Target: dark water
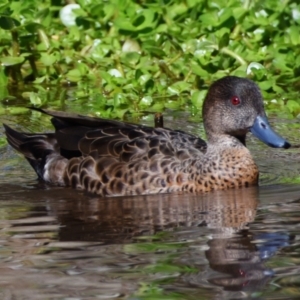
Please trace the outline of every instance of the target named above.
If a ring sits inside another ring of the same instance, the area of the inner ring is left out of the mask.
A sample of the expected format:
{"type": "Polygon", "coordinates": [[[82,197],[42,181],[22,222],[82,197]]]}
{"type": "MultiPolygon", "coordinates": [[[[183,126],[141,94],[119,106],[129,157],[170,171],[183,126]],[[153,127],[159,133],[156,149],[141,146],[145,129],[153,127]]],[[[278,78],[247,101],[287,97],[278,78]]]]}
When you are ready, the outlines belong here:
{"type": "MultiPolygon", "coordinates": [[[[300,192],[299,175],[300,149],[295,148],[287,151],[270,149],[250,137],[249,146],[262,172],[260,187],[217,192],[203,195],[176,194],[117,198],[94,198],[69,189],[51,187],[35,182],[35,175],[24,159],[20,157],[9,147],[1,147],[0,156],[0,299],[200,299],[300,299],[300,192]]],[[[289,138],[292,143],[297,144],[298,125],[296,121],[276,120],[276,129],[289,138]]],[[[181,117],[175,118],[166,116],[167,127],[179,128],[183,126],[181,117]]],[[[19,122],[21,129],[27,126],[32,129],[39,123],[39,119],[32,121],[32,116],[19,122]]],[[[202,129],[194,124],[186,123],[187,131],[202,134],[202,129]]],[[[14,118],[7,121],[13,124],[14,118]]]]}

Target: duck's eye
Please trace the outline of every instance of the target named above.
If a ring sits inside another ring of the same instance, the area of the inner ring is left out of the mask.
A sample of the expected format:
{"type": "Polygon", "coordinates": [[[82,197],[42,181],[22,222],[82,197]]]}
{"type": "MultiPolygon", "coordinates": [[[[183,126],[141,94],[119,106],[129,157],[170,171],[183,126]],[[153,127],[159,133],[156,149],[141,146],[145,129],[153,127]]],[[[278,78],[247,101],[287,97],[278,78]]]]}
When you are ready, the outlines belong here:
{"type": "Polygon", "coordinates": [[[240,97],[234,96],[231,98],[231,103],[236,106],[237,104],[238,106],[241,102],[239,98],[240,97]]]}

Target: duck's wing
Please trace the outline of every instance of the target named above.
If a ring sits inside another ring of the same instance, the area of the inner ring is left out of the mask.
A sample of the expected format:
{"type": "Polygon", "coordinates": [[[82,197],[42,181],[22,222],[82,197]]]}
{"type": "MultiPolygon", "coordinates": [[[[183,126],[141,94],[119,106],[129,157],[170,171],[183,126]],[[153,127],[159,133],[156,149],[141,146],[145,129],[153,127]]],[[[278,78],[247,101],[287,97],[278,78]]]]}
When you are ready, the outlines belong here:
{"type": "Polygon", "coordinates": [[[157,154],[161,154],[165,156],[175,156],[181,159],[188,158],[205,151],[206,147],[206,143],[201,139],[193,135],[185,133],[181,131],[176,131],[165,128],[155,128],[112,120],[75,115],[71,115],[63,112],[55,112],[47,110],[39,110],[53,117],[52,122],[55,128],[55,136],[60,149],[61,154],[67,158],[75,156],[85,156],[92,155],[94,158],[106,156],[118,158],[122,161],[132,161],[136,159],[147,159],[157,154]]]}

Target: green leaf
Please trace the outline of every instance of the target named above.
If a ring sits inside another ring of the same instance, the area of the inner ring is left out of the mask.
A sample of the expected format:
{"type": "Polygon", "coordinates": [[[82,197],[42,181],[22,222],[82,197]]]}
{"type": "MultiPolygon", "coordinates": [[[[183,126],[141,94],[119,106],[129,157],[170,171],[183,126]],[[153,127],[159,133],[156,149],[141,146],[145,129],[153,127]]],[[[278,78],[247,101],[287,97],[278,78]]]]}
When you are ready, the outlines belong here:
{"type": "Polygon", "coordinates": [[[26,30],[31,33],[35,33],[40,29],[44,28],[41,24],[34,22],[28,24],[26,24],[25,27],[26,30]]]}
{"type": "Polygon", "coordinates": [[[299,29],[299,25],[297,26],[291,26],[289,29],[289,35],[291,42],[293,45],[297,45],[300,44],[299,29]]]}
{"type": "Polygon", "coordinates": [[[155,15],[153,10],[147,9],[143,9],[138,12],[132,20],[127,17],[123,16],[121,16],[116,19],[115,20],[114,25],[118,28],[123,32],[127,32],[125,31],[132,32],[141,31],[147,28],[153,28],[154,25],[155,27],[155,15]]]}
{"type": "Polygon", "coordinates": [[[9,8],[10,6],[8,2],[8,0],[4,1],[7,3],[0,3],[0,14],[10,14],[8,13],[10,10],[9,8]]]}
{"type": "Polygon", "coordinates": [[[41,55],[40,59],[41,63],[45,66],[52,66],[57,60],[57,56],[54,54],[41,53],[41,55]]]}
{"type": "Polygon", "coordinates": [[[74,70],[70,70],[66,75],[67,80],[71,81],[72,82],[77,82],[81,80],[81,72],[77,69],[72,69],[74,70]]]}
{"type": "Polygon", "coordinates": [[[201,108],[204,100],[207,93],[207,90],[202,90],[200,91],[198,90],[196,91],[192,94],[191,101],[194,106],[198,108],[201,108]]]}
{"type": "Polygon", "coordinates": [[[22,107],[8,107],[7,109],[11,115],[15,115],[24,114],[28,112],[28,108],[22,107]]]}
{"type": "Polygon", "coordinates": [[[139,103],[142,107],[146,107],[150,106],[153,102],[153,98],[150,96],[146,96],[144,97],[143,97],[139,103]]]}
{"type": "Polygon", "coordinates": [[[49,26],[51,26],[52,16],[52,11],[50,11],[49,7],[47,7],[43,9],[38,11],[36,16],[42,26],[43,25],[46,29],[49,26]]]}
{"type": "Polygon", "coordinates": [[[151,107],[152,108],[147,110],[154,112],[159,112],[163,111],[164,107],[165,109],[164,103],[160,102],[158,102],[154,103],[151,107]]]}
{"type": "Polygon", "coordinates": [[[5,56],[5,57],[0,58],[1,64],[4,66],[11,66],[20,64],[24,62],[25,60],[25,58],[20,56],[18,57],[9,56],[5,56]]]}
{"type": "Polygon", "coordinates": [[[263,78],[267,73],[265,67],[261,64],[257,62],[252,62],[248,65],[247,70],[247,75],[253,74],[254,76],[255,74],[256,79],[259,80],[259,81],[263,79],[263,78]]]}
{"type": "Polygon", "coordinates": [[[2,15],[1,17],[0,15],[0,27],[5,30],[11,30],[15,28],[16,27],[20,26],[20,22],[17,20],[11,17],[2,15]]]}
{"type": "Polygon", "coordinates": [[[270,80],[265,80],[267,81],[263,81],[259,83],[259,85],[261,89],[266,91],[270,89],[273,85],[273,82],[270,80]]]}
{"type": "Polygon", "coordinates": [[[7,86],[0,85],[0,101],[3,101],[11,98],[13,99],[16,97],[10,96],[10,95],[9,91],[7,87],[7,86]]]}
{"type": "Polygon", "coordinates": [[[199,21],[201,21],[204,27],[205,26],[213,26],[213,27],[217,26],[218,22],[218,18],[216,12],[208,12],[210,13],[205,13],[200,16],[199,21]]]}
{"type": "Polygon", "coordinates": [[[46,76],[41,76],[43,77],[36,78],[33,83],[38,84],[42,83],[46,80],[46,76]]]}
{"type": "Polygon", "coordinates": [[[144,85],[151,79],[151,75],[149,74],[144,74],[146,75],[141,75],[138,79],[138,81],[140,85],[144,85]]]}
{"type": "Polygon", "coordinates": [[[293,100],[288,100],[286,104],[287,107],[290,112],[295,114],[300,112],[300,104],[297,102],[293,100]]]}
{"type": "Polygon", "coordinates": [[[219,19],[218,26],[222,26],[225,27],[230,28],[234,27],[235,23],[235,20],[232,14],[232,12],[231,8],[224,8],[218,13],[219,17],[219,19]]]}
{"type": "Polygon", "coordinates": [[[50,43],[47,35],[43,29],[41,28],[40,27],[37,31],[39,35],[40,40],[40,44],[42,44],[44,50],[48,50],[50,47],[50,43]]]}
{"type": "Polygon", "coordinates": [[[224,47],[227,47],[229,43],[229,33],[224,33],[222,37],[220,38],[218,48],[221,49],[224,47]]]}
{"type": "Polygon", "coordinates": [[[6,87],[7,83],[8,83],[8,79],[5,73],[5,72],[4,68],[0,67],[0,89],[4,89],[2,88],[6,87]]]}
{"type": "Polygon", "coordinates": [[[82,63],[78,63],[76,66],[79,71],[82,76],[86,75],[89,71],[89,68],[86,64],[82,63]]]}
{"type": "Polygon", "coordinates": [[[31,104],[35,106],[40,106],[42,103],[42,101],[38,94],[34,92],[32,92],[29,94],[30,102],[31,104]]]}
{"type": "Polygon", "coordinates": [[[197,76],[203,77],[207,76],[207,72],[196,63],[194,62],[190,62],[192,63],[191,68],[194,74],[199,75],[197,76]]]}

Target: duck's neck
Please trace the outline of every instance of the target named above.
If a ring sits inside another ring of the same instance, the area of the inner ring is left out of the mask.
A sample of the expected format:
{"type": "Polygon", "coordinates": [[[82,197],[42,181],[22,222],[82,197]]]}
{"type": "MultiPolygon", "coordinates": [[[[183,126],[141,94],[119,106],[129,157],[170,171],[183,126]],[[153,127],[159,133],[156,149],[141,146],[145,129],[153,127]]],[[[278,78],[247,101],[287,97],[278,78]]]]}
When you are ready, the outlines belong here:
{"type": "Polygon", "coordinates": [[[218,151],[221,149],[241,149],[246,147],[246,141],[245,143],[246,136],[233,136],[227,135],[223,134],[225,135],[220,135],[208,136],[208,140],[207,144],[208,146],[208,150],[212,150],[214,149],[218,151]]]}

